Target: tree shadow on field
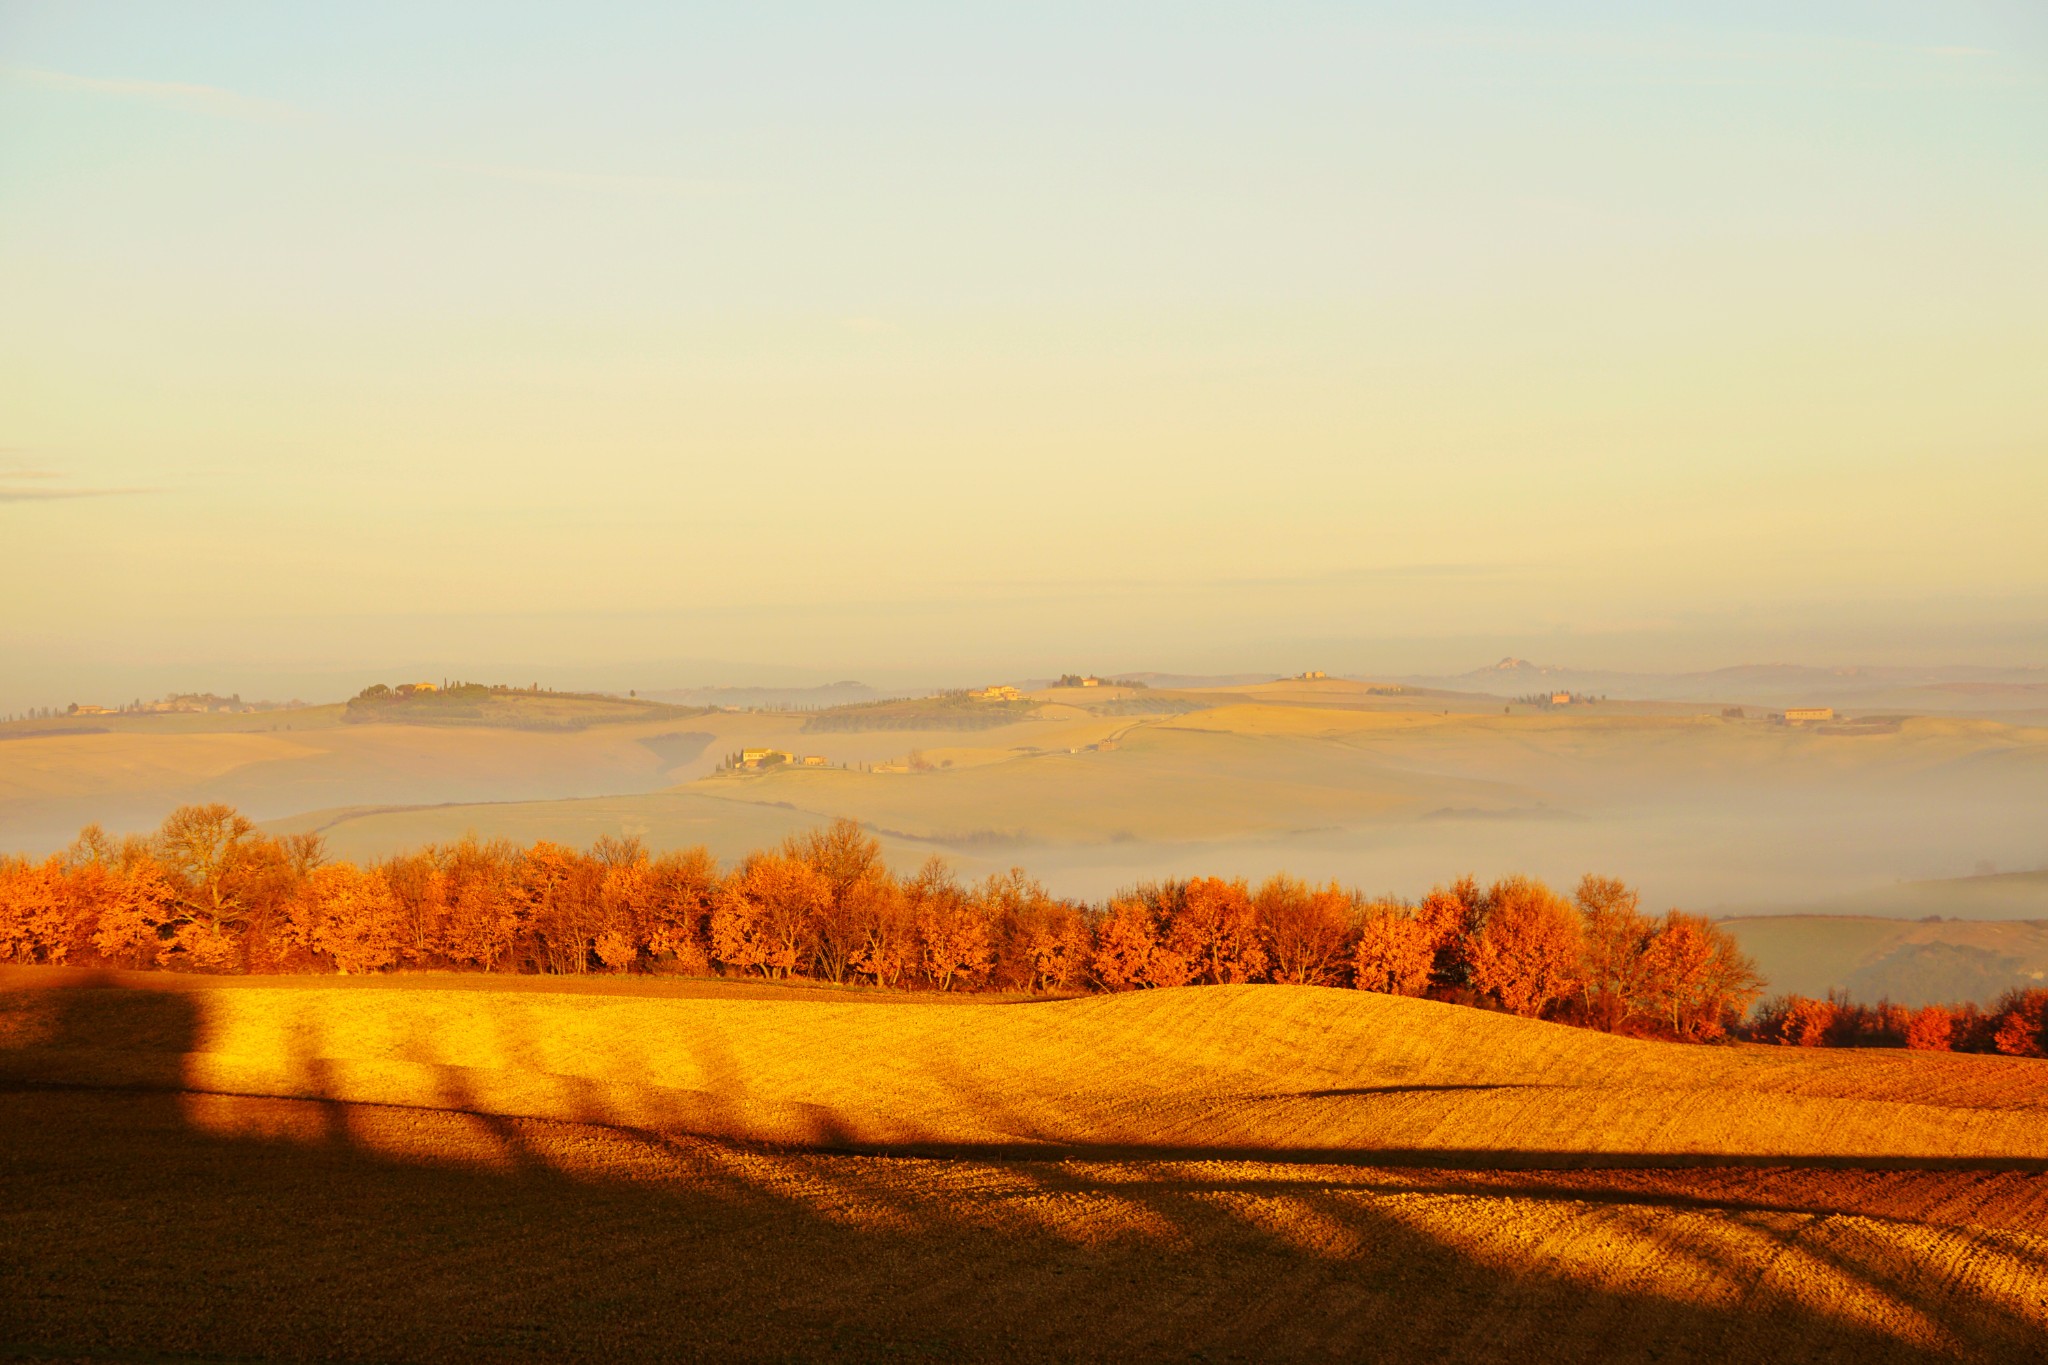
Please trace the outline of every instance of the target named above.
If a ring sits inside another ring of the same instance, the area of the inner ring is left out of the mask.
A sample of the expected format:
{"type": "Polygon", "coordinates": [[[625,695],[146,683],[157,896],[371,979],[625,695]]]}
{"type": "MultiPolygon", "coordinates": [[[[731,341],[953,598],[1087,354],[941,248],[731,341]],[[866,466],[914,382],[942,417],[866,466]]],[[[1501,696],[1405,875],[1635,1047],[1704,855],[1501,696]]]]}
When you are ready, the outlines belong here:
{"type": "MultiPolygon", "coordinates": [[[[1999,1175],[2027,1214],[1993,1235],[1949,1228],[1915,1259],[1896,1238],[1866,1252],[1857,1237],[1923,1224],[1848,1218],[1813,1197],[1750,1207],[1673,1173],[1534,1177],[1237,1162],[954,1160],[771,1149],[604,1126],[597,1096],[584,1124],[478,1114],[454,1067],[439,1109],[187,1094],[187,1057],[205,1047],[203,1001],[186,991],[127,989],[110,978],[73,989],[0,990],[0,1355],[373,1360],[910,1359],[1841,1360],[2025,1359],[2048,1329],[2038,1175],[1999,1175]],[[1836,1305],[1821,1290],[1802,1296],[1771,1257],[1803,1258],[1870,1301],[1836,1305]],[[1652,1260],[1617,1269],[1555,1250],[1563,1237],[1624,1242],[1652,1260]],[[1972,1290],[1956,1256],[2001,1256],[1998,1282],[1972,1290]],[[1829,1218],[1854,1223],[1855,1237],[1815,1238],[1829,1218]]],[[[746,1082],[730,1057],[707,1064],[738,1122],[746,1082]]],[[[505,1037],[507,1055],[541,1055],[535,1038],[505,1037]]]]}

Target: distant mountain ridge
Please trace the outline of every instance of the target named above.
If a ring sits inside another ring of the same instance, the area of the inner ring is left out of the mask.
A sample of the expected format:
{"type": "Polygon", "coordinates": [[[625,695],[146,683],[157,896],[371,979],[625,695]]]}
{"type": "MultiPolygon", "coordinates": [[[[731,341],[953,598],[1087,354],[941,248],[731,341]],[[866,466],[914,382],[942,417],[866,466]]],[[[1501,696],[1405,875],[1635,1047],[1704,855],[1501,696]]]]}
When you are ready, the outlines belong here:
{"type": "Polygon", "coordinates": [[[884,693],[860,681],[844,680],[822,685],[785,687],[753,686],[722,686],[673,689],[641,692],[640,696],[681,705],[765,709],[817,709],[876,700],[901,693],[884,693]]]}
{"type": "Polygon", "coordinates": [[[2009,715],[2036,711],[2048,720],[2048,669],[2027,667],[1947,666],[1858,666],[1826,667],[1786,664],[1746,664],[1699,671],[1664,673],[1593,669],[1537,663],[1510,655],[1489,666],[1453,675],[1417,675],[1397,679],[1409,685],[1495,693],[1506,697],[1550,688],[1636,700],[1718,702],[1764,706],[1807,705],[2009,715]]]}

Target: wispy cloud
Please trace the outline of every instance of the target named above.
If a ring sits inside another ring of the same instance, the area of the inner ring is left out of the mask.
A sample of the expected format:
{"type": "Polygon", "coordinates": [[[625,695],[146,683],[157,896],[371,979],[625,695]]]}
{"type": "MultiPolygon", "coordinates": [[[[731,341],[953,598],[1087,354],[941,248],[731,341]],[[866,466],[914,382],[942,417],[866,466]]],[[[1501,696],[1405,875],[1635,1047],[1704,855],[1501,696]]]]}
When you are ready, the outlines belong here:
{"type": "Polygon", "coordinates": [[[47,470],[20,469],[16,470],[0,470],[0,503],[19,502],[38,502],[126,495],[154,491],[138,487],[89,487],[69,483],[61,473],[47,470]]]}
{"type": "Polygon", "coordinates": [[[10,80],[50,89],[135,100],[210,116],[271,121],[297,121],[308,117],[303,111],[285,103],[244,95],[219,87],[192,83],[100,78],[38,68],[0,67],[0,75],[10,80]]]}

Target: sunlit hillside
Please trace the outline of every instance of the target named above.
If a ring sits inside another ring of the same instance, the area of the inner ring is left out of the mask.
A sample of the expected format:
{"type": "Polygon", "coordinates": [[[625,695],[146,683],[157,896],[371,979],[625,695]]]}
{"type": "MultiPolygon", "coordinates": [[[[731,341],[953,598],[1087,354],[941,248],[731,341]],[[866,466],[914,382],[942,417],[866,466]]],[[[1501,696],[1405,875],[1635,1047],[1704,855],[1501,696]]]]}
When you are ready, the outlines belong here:
{"type": "Polygon", "coordinates": [[[1863,916],[1791,916],[1733,918],[1722,922],[1776,991],[1820,998],[1834,990],[1862,1001],[1886,1000],[1907,1006],[1968,1001],[1987,1006],[2008,988],[2039,986],[2048,981],[2048,921],[1909,920],[1863,916]]]}
{"type": "Polygon", "coordinates": [[[1031,1004],[878,996],[761,984],[418,978],[215,981],[18,969],[0,975],[0,1332],[85,1357],[175,1351],[298,1357],[302,1343],[348,1341],[350,1358],[605,1359],[626,1355],[943,1357],[1483,1360],[1574,1357],[1586,1341],[1626,1359],[1910,1361],[2023,1358],[2048,1330],[2048,1244],[2040,1170],[2048,1161],[2048,1062],[1641,1043],[1418,1000],[1290,987],[1194,988],[1031,1004]]]}
{"type": "Polygon", "coordinates": [[[1028,1004],[970,1006],[901,1000],[727,999],[714,987],[685,987],[685,998],[456,989],[326,987],[310,980],[162,989],[146,977],[144,989],[43,990],[10,996],[10,1077],[46,1083],[167,1084],[199,1091],[444,1108],[834,1148],[975,1152],[1449,1156],[1464,1153],[1647,1157],[2048,1158],[2048,1066],[2007,1058],[1677,1045],[1629,1040],[1426,1001],[1323,988],[1273,986],[1190,988],[1028,1004]],[[188,1018],[183,1036],[164,1034],[167,1011],[188,1018]]]}

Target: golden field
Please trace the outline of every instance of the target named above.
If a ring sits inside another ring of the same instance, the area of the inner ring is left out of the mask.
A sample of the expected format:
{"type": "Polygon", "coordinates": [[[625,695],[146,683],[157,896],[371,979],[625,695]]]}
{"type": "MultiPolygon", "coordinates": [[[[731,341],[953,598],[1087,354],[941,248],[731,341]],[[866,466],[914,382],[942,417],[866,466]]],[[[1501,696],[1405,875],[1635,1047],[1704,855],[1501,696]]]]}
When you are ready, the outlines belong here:
{"type": "Polygon", "coordinates": [[[731,998],[722,982],[691,985],[683,996],[492,989],[467,977],[457,989],[428,989],[401,975],[349,987],[295,977],[161,989],[162,975],[115,976],[115,985],[43,989],[41,978],[92,983],[102,975],[23,968],[0,979],[32,983],[9,1000],[14,1046],[0,1065],[15,1081],[167,1086],[183,1090],[431,1108],[850,1150],[1046,1155],[1151,1153],[1361,1157],[1469,1153],[1567,1158],[2048,1159],[2048,1066],[2003,1057],[1740,1047],[1699,1048],[1628,1039],[1424,1000],[1321,987],[1227,985],[968,1007],[944,998],[793,991],[784,998],[731,998]]]}
{"type": "Polygon", "coordinates": [[[967,1001],[719,982],[548,983],[457,978],[223,982],[16,969],[0,983],[0,1345],[90,1358],[579,1359],[1209,1358],[1910,1360],[2027,1358],[2048,1333],[2048,1064],[2008,1058],[1648,1044],[1426,1002],[1310,988],[1198,988],[1059,1001],[967,1001]]]}

